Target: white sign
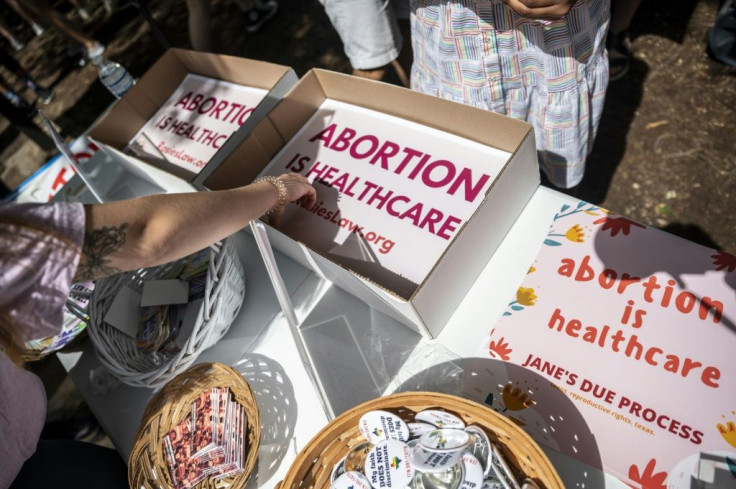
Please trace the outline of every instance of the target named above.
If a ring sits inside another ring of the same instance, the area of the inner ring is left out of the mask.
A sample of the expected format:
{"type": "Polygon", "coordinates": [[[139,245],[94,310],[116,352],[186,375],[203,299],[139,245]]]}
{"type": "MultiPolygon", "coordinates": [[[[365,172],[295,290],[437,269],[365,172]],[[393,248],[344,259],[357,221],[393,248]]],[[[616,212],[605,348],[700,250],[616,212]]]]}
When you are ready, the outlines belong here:
{"type": "Polygon", "coordinates": [[[510,156],[505,152],[392,116],[327,99],[313,116],[264,170],[263,175],[277,175],[287,172],[301,173],[314,183],[318,194],[317,203],[311,208],[288,206],[279,229],[286,234],[336,262],[407,298],[426,277],[452,240],[478,207],[510,156]]]}
{"type": "Polygon", "coordinates": [[[243,86],[194,74],[188,74],[179,86],[151,119],[147,122],[130,142],[126,150],[143,159],[161,159],[197,174],[234,132],[243,124],[267,93],[265,89],[243,86]]]}
{"type": "MultiPolygon", "coordinates": [[[[19,186],[17,190],[7,198],[19,203],[28,202],[49,202],[72,178],[75,174],[75,170],[69,162],[59,154],[57,154],[19,186]]],[[[96,144],[85,137],[81,136],[72,142],[69,146],[78,163],[82,164],[91,158],[99,149],[96,144]]]]}

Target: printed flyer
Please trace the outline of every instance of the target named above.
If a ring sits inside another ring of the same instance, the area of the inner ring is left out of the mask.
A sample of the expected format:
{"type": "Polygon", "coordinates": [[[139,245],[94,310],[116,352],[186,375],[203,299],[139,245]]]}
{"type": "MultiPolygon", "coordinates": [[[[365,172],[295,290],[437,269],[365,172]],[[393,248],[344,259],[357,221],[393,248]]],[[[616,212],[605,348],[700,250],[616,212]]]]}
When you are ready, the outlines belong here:
{"type": "Polygon", "coordinates": [[[407,298],[424,279],[455,236],[478,207],[510,157],[509,153],[388,115],[328,99],[265,169],[262,175],[279,175],[286,172],[301,173],[314,183],[318,196],[316,204],[310,208],[288,206],[278,230],[347,268],[407,298]]]}
{"type": "Polygon", "coordinates": [[[125,151],[145,161],[162,160],[181,167],[195,174],[199,173],[216,152],[245,121],[268,92],[263,89],[238,85],[189,73],[169,98],[128,144],[125,151]]]}
{"type": "Polygon", "coordinates": [[[501,319],[493,326],[479,356],[509,362],[509,370],[529,372],[525,380],[511,378],[500,394],[487,382],[485,394],[478,391],[478,383],[471,388],[496,409],[511,417],[539,442],[581,460],[599,458],[604,470],[636,488],[683,489],[694,487],[736,487],[736,257],[685,240],[632,221],[582,201],[576,206],[565,205],[556,215],[540,253],[501,319]],[[557,405],[568,403],[574,416],[549,416],[555,396],[557,405]],[[529,376],[535,376],[542,381],[531,381],[529,376]]]}

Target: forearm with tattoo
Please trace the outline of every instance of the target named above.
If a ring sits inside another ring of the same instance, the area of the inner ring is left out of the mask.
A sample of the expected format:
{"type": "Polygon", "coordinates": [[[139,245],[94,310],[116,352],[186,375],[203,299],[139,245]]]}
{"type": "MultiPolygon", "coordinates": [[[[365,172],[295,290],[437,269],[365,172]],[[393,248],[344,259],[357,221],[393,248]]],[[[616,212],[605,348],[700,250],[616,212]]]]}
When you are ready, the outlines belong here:
{"type": "Polygon", "coordinates": [[[109,265],[109,255],[116,251],[124,245],[126,241],[126,234],[129,226],[127,222],[118,226],[104,227],[86,232],[83,247],[82,254],[75,278],[76,282],[93,280],[92,279],[115,274],[120,272],[120,270],[109,265]]]}

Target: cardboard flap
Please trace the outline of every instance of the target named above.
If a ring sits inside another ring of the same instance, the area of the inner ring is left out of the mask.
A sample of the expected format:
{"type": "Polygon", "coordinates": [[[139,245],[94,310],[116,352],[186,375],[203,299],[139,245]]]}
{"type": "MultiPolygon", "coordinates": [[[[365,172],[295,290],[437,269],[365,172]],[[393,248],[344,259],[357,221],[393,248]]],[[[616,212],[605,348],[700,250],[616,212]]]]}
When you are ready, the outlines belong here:
{"type": "Polygon", "coordinates": [[[98,141],[117,148],[123,148],[135,135],[140,127],[147,122],[147,117],[144,117],[134,106],[130,104],[127,97],[116,102],[115,104],[105,116],[94,125],[89,134],[90,137],[98,141]]]}
{"type": "Polygon", "coordinates": [[[316,74],[318,70],[312,69],[300,81],[281,101],[272,111],[269,118],[281,136],[285,144],[297,133],[324,101],[327,97],[316,74]]]}

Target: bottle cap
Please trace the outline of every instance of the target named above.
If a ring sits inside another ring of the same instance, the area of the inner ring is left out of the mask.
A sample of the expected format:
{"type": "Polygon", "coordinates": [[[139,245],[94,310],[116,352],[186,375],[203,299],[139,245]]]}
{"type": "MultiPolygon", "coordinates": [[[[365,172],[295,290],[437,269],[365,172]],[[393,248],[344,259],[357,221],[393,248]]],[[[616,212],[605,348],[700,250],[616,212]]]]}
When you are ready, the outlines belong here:
{"type": "Polygon", "coordinates": [[[444,453],[432,452],[424,449],[421,444],[417,444],[412,450],[411,455],[413,464],[417,471],[426,472],[440,472],[448,470],[459,462],[463,452],[462,450],[449,451],[444,453]]]}
{"type": "Polygon", "coordinates": [[[491,461],[492,454],[490,447],[490,441],[487,435],[483,429],[475,425],[471,425],[465,428],[466,432],[470,433],[471,437],[471,443],[468,449],[482,465],[484,473],[486,477],[492,472],[491,461]]]}
{"type": "Polygon", "coordinates": [[[459,417],[447,412],[439,410],[423,410],[415,416],[415,421],[423,421],[434,425],[441,428],[450,428],[461,429],[465,428],[465,423],[459,417]]]}
{"type": "Polygon", "coordinates": [[[379,443],[370,450],[365,462],[364,471],[370,483],[374,489],[404,489],[414,476],[415,470],[411,461],[410,448],[406,443],[396,440],[386,440],[379,443]]]}
{"type": "Polygon", "coordinates": [[[464,475],[461,486],[461,489],[481,489],[484,478],[483,467],[476,457],[467,451],[462,454],[461,461],[464,471],[464,475]]]}
{"type": "Polygon", "coordinates": [[[359,429],[367,441],[376,444],[380,441],[390,439],[404,441],[409,440],[409,429],[406,423],[398,416],[386,411],[376,410],[365,413],[360,419],[359,424],[359,429]]]}
{"type": "Polygon", "coordinates": [[[410,438],[417,438],[427,432],[432,430],[436,428],[434,425],[422,422],[411,422],[407,424],[410,434],[410,438]]]}
{"type": "Polygon", "coordinates": [[[456,451],[462,451],[471,444],[471,435],[466,431],[459,429],[437,428],[422,435],[419,439],[420,444],[425,450],[442,453],[456,451]]]}
{"type": "Polygon", "coordinates": [[[369,442],[361,442],[352,448],[345,457],[345,471],[362,471],[364,466],[366,457],[374,445],[369,442]]]}
{"type": "Polygon", "coordinates": [[[367,478],[361,472],[347,471],[331,483],[330,489],[371,489],[371,486],[367,478]]]}
{"type": "Polygon", "coordinates": [[[462,463],[457,463],[445,470],[436,472],[417,472],[411,484],[412,489],[460,489],[464,476],[464,471],[462,463]]]}

